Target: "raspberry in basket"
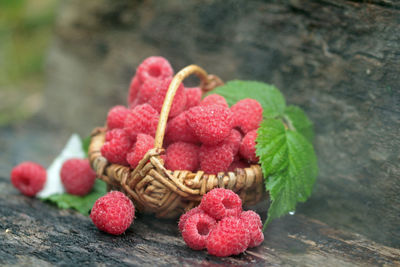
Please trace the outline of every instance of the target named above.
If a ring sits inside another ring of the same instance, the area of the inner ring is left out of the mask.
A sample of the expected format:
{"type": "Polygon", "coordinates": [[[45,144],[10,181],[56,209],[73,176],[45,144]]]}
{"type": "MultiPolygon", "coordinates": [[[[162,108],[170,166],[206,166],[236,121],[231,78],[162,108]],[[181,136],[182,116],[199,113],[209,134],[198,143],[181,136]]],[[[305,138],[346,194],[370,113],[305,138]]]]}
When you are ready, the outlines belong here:
{"type": "Polygon", "coordinates": [[[133,144],[133,143],[129,135],[124,130],[120,129],[113,129],[106,134],[106,141],[101,148],[101,152],[102,156],[106,158],[109,162],[124,165],[128,165],[126,158],[127,153],[133,144]]]}
{"type": "Polygon", "coordinates": [[[236,129],[232,129],[230,135],[224,140],[224,144],[228,144],[231,148],[234,156],[237,155],[237,154],[239,150],[242,138],[242,137],[241,133],[237,130],[236,129]]]}
{"type": "Polygon", "coordinates": [[[66,191],[70,194],[82,196],[88,194],[91,190],[94,184],[96,178],[96,174],[90,166],[88,159],[83,159],[73,158],[64,162],[61,169],[60,174],[61,180],[64,187],[66,191]]]}
{"type": "Polygon", "coordinates": [[[91,211],[90,216],[93,222],[98,229],[105,232],[115,235],[119,235],[125,232],[128,227],[132,224],[134,218],[135,212],[135,208],[133,204],[130,199],[121,192],[117,191],[111,191],[104,196],[98,199],[95,203],[91,211]]]}
{"type": "Polygon", "coordinates": [[[212,217],[218,220],[227,217],[232,216],[237,217],[241,215],[242,209],[242,202],[239,196],[231,190],[222,188],[215,188],[203,196],[203,197],[199,206],[200,208],[212,217]]]}
{"type": "Polygon", "coordinates": [[[177,142],[168,146],[166,152],[166,156],[165,167],[170,170],[184,170],[193,171],[197,170],[199,164],[198,161],[199,147],[194,144],[183,142],[177,142]]]}
{"type": "Polygon", "coordinates": [[[201,88],[197,87],[192,87],[194,88],[186,88],[185,91],[186,97],[187,99],[186,104],[186,108],[184,109],[188,109],[192,107],[196,106],[200,103],[202,95],[202,91],[201,88]]]}
{"type": "Polygon", "coordinates": [[[13,168],[11,172],[11,181],[14,187],[15,187],[23,194],[27,196],[35,196],[38,192],[42,190],[46,181],[47,177],[47,173],[45,169],[40,165],[36,163],[27,161],[21,163],[13,168]]]}
{"type": "Polygon", "coordinates": [[[146,80],[142,85],[137,96],[138,100],[137,98],[138,105],[139,104],[147,103],[150,99],[156,92],[162,81],[163,80],[152,79],[150,80],[146,80]]]}
{"type": "Polygon", "coordinates": [[[144,134],[138,134],[137,137],[136,142],[133,147],[131,151],[127,154],[127,161],[133,169],[138,165],[139,161],[143,159],[148,150],[154,147],[154,139],[152,136],[144,134]]]}
{"type": "Polygon", "coordinates": [[[256,163],[258,162],[258,158],[256,155],[256,146],[255,148],[257,135],[257,130],[254,130],[247,133],[242,140],[239,151],[241,156],[251,162],[256,163]]]}
{"type": "Polygon", "coordinates": [[[128,106],[131,108],[135,106],[136,105],[135,100],[140,88],[142,83],[139,79],[138,75],[135,75],[132,79],[130,85],[128,97],[128,106]]]}
{"type": "Polygon", "coordinates": [[[211,94],[207,96],[200,102],[200,104],[198,105],[202,106],[215,105],[219,105],[224,107],[229,108],[229,107],[224,97],[217,94],[211,94]]]}
{"type": "Polygon", "coordinates": [[[119,106],[115,106],[109,110],[107,117],[107,126],[108,130],[110,130],[116,128],[123,128],[124,126],[124,122],[127,116],[131,111],[127,108],[121,105],[117,105],[119,106]]]}
{"type": "Polygon", "coordinates": [[[199,141],[190,128],[187,123],[186,118],[186,111],[173,118],[168,122],[166,130],[165,139],[166,143],[172,143],[178,141],[188,142],[193,143],[198,143],[199,141]]]}
{"type": "Polygon", "coordinates": [[[194,133],[201,142],[207,145],[214,145],[219,143],[229,136],[230,133],[233,126],[233,113],[227,108],[221,106],[215,105],[210,105],[208,106],[197,106],[192,108],[187,111],[186,116],[187,121],[189,126],[194,133]]]}
{"type": "Polygon", "coordinates": [[[252,130],[257,129],[262,120],[263,114],[262,116],[263,110],[261,105],[257,100],[247,98],[239,101],[231,107],[231,111],[233,112],[235,120],[235,127],[239,127],[245,134],[252,130]]]}
{"type": "Polygon", "coordinates": [[[148,104],[137,105],[127,117],[124,123],[124,129],[133,140],[134,140],[139,133],[147,134],[152,136],[156,136],[155,135],[159,118],[158,112],[148,104]]]}
{"type": "MultiPolygon", "coordinates": [[[[161,83],[154,94],[150,99],[148,103],[156,110],[160,113],[165,99],[166,94],[169,88],[169,86],[172,80],[172,78],[165,78],[161,83]]],[[[176,91],[170,110],[168,117],[174,117],[176,116],[184,110],[186,106],[186,98],[185,89],[182,83],[180,85],[176,91]]]]}
{"type": "Polygon", "coordinates": [[[157,80],[162,80],[168,77],[172,77],[173,73],[173,70],[170,64],[167,59],[164,58],[159,56],[154,56],[146,58],[138,67],[137,70],[137,74],[139,78],[142,83],[148,80],[156,79],[157,80]]]}
{"type": "Polygon", "coordinates": [[[231,146],[227,144],[221,144],[212,146],[208,146],[203,144],[201,147],[199,155],[200,167],[201,170],[208,174],[216,174],[219,172],[224,172],[228,170],[228,168],[233,161],[234,155],[231,146]]]}

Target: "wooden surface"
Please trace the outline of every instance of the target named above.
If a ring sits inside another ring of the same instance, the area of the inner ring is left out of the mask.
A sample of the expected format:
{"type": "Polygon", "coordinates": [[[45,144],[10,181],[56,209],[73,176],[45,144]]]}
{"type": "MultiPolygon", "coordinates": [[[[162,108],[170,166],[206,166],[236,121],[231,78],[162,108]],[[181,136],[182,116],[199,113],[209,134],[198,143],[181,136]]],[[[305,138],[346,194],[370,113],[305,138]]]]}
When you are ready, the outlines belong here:
{"type": "MultiPolygon", "coordinates": [[[[138,214],[133,225],[121,236],[112,236],[98,231],[89,218],[71,210],[60,210],[49,204],[21,195],[10,183],[9,174],[13,165],[29,158],[47,166],[60,150],[69,137],[65,131],[56,130],[39,119],[35,121],[11,128],[0,128],[0,143],[2,150],[0,168],[0,266],[50,266],[54,265],[69,266],[85,265],[98,266],[168,266],[172,265],[185,266],[215,266],[219,265],[240,266],[359,266],[400,266],[400,250],[373,242],[361,235],[336,229],[320,221],[307,217],[304,213],[298,212],[292,216],[287,216],[272,223],[265,232],[265,241],[261,246],[251,249],[245,253],[235,257],[219,258],[207,255],[206,251],[193,251],[186,246],[179,233],[176,220],[164,220],[138,214]]],[[[261,214],[265,220],[266,211],[261,204],[261,214]]]]}

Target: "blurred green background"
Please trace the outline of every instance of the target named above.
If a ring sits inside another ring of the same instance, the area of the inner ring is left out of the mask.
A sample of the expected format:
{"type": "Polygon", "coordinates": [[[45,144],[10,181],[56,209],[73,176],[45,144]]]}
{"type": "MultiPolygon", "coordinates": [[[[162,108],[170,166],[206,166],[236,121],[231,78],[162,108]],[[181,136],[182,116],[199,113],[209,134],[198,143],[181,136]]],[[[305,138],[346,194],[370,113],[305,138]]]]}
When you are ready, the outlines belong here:
{"type": "Polygon", "coordinates": [[[50,46],[57,1],[53,0],[0,0],[0,126],[14,123],[32,116],[35,112],[39,110],[42,104],[42,94],[44,83],[44,75],[45,61],[47,49],[50,46]]]}

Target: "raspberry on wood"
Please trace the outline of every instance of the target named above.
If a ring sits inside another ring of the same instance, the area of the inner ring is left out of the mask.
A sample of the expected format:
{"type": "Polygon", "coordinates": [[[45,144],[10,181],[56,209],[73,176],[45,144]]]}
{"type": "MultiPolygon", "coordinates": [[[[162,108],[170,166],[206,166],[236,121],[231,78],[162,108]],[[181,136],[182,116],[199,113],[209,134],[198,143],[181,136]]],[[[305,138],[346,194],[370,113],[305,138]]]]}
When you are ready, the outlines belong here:
{"type": "Polygon", "coordinates": [[[182,236],[185,242],[188,246],[194,250],[201,250],[206,248],[207,239],[210,233],[216,224],[216,220],[208,215],[204,213],[196,213],[188,217],[183,227],[182,236]]]}
{"type": "Polygon", "coordinates": [[[166,152],[166,156],[165,167],[170,170],[184,170],[193,171],[197,170],[199,164],[198,161],[199,147],[194,144],[183,142],[177,142],[168,146],[166,152]]]}
{"type": "Polygon", "coordinates": [[[264,236],[262,230],[262,222],[260,216],[255,212],[251,210],[247,211],[243,211],[240,216],[240,221],[241,219],[243,223],[245,228],[249,230],[250,236],[250,242],[248,246],[249,248],[254,247],[255,247],[261,244],[264,239],[264,236]]]}
{"type": "Polygon", "coordinates": [[[208,237],[206,246],[209,254],[217,256],[222,257],[233,255],[238,255],[246,250],[250,241],[250,235],[248,231],[244,226],[242,222],[239,218],[235,217],[226,217],[219,221],[211,232],[208,237]]]}
{"type": "Polygon", "coordinates": [[[148,151],[149,150],[154,147],[154,139],[152,136],[144,134],[138,134],[137,137],[136,142],[133,147],[132,150],[127,153],[126,159],[127,161],[133,169],[136,168],[139,163],[143,158],[148,151]]]}
{"type": "Polygon", "coordinates": [[[197,137],[201,142],[207,145],[214,145],[219,143],[229,136],[233,125],[233,113],[229,109],[222,106],[214,105],[210,105],[206,106],[197,106],[190,109],[186,112],[186,117],[188,124],[192,131],[197,137]]]}
{"type": "Polygon", "coordinates": [[[11,174],[11,183],[23,194],[27,196],[35,196],[38,192],[42,190],[45,184],[47,178],[47,174],[46,170],[40,165],[33,162],[27,161],[19,164],[12,169],[11,174]]]}
{"type": "Polygon", "coordinates": [[[93,222],[98,229],[105,232],[115,235],[119,235],[125,232],[132,223],[134,218],[135,212],[135,208],[131,200],[121,192],[117,191],[111,191],[104,196],[98,199],[95,203],[91,211],[90,216],[93,222]]]}
{"type": "Polygon", "coordinates": [[[180,216],[179,222],[178,225],[180,231],[182,232],[187,219],[194,214],[199,213],[204,213],[204,211],[198,207],[195,207],[180,216]]]}
{"type": "Polygon", "coordinates": [[[88,194],[91,190],[94,184],[96,178],[96,174],[91,167],[88,159],[73,158],[64,162],[61,169],[60,173],[61,181],[64,186],[65,190],[70,194],[82,196],[88,194]]]}
{"type": "Polygon", "coordinates": [[[127,108],[121,105],[117,105],[110,109],[107,116],[107,129],[109,130],[117,128],[122,128],[124,127],[124,123],[126,118],[131,111],[127,108]]]}
{"type": "Polygon", "coordinates": [[[203,106],[214,105],[218,105],[222,106],[226,108],[230,108],[229,107],[224,97],[217,94],[211,94],[207,96],[200,102],[200,104],[198,105],[203,106]]]}
{"type": "Polygon", "coordinates": [[[256,155],[256,146],[255,148],[257,135],[257,130],[254,130],[247,133],[242,140],[239,151],[241,156],[249,161],[253,163],[257,163],[259,159],[256,155]]]}
{"type": "Polygon", "coordinates": [[[235,120],[234,127],[239,127],[245,134],[253,130],[258,129],[263,117],[263,109],[260,103],[256,100],[247,98],[239,101],[231,107],[231,111],[233,112],[235,120]]]}
{"type": "Polygon", "coordinates": [[[212,217],[219,220],[225,217],[232,216],[237,217],[241,215],[242,209],[242,202],[239,196],[231,190],[222,188],[215,188],[210,191],[204,195],[199,206],[200,208],[212,217]]]}

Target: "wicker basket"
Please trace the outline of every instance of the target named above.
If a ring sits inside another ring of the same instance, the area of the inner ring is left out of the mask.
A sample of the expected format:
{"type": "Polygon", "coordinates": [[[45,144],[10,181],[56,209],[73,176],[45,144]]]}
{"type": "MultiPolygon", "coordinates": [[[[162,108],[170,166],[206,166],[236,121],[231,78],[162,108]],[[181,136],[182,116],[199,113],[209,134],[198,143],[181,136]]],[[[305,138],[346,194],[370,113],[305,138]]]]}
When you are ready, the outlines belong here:
{"type": "Polygon", "coordinates": [[[89,149],[89,158],[92,168],[96,171],[97,177],[107,182],[109,190],[121,190],[131,197],[139,211],[156,214],[157,217],[170,218],[176,217],[185,211],[198,205],[203,195],[212,189],[218,187],[230,189],[239,194],[244,204],[253,205],[260,201],[264,194],[263,179],[260,165],[252,165],[248,168],[238,169],[232,172],[213,174],[207,174],[200,170],[195,173],[185,170],[173,171],[166,169],[160,155],[165,152],[162,145],[169,112],[176,90],[185,78],[193,73],[200,78],[203,92],[209,91],[222,84],[221,80],[213,75],[209,75],[201,68],[195,65],[190,65],[175,75],[168,89],[161,112],[155,138],[154,148],[148,151],[137,167],[133,170],[128,167],[116,164],[110,164],[101,154],[100,150],[105,141],[106,127],[93,129],[91,143],[89,149]]]}

